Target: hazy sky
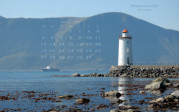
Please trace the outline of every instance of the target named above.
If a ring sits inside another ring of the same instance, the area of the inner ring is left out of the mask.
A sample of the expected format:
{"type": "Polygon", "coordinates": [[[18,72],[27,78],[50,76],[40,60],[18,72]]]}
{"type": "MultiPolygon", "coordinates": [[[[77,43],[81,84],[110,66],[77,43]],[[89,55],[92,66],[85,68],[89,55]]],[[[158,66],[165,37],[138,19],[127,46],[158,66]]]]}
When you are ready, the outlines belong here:
{"type": "Polygon", "coordinates": [[[21,17],[30,18],[63,17],[87,17],[102,13],[109,12],[122,12],[136,17],[147,21],[151,23],[155,24],[164,28],[178,30],[179,32],[179,0],[0,0],[0,16],[2,16],[10,18],[14,18],[21,17]]]}

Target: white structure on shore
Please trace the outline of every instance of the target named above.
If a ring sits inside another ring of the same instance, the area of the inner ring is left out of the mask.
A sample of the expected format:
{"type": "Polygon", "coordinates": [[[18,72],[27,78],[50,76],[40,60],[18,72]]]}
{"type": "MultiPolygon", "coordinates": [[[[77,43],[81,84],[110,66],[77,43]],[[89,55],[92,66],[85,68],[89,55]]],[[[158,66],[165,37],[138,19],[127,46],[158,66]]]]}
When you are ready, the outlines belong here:
{"type": "Polygon", "coordinates": [[[128,36],[128,32],[127,29],[124,29],[122,32],[122,37],[119,37],[119,42],[118,57],[118,66],[121,66],[132,65],[132,37],[128,36]]]}

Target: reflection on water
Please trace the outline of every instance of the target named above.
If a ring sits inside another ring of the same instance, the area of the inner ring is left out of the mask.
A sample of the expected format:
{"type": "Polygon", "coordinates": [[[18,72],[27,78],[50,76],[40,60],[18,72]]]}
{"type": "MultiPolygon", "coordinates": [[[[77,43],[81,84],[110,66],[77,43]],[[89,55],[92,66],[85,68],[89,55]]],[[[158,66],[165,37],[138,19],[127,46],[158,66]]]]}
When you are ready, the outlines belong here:
{"type": "Polygon", "coordinates": [[[121,106],[127,106],[132,104],[130,104],[132,99],[133,94],[132,96],[133,93],[131,85],[133,84],[133,79],[131,78],[118,78],[118,85],[119,83],[118,91],[123,95],[119,98],[122,100],[123,100],[125,101],[118,105],[121,106]]]}

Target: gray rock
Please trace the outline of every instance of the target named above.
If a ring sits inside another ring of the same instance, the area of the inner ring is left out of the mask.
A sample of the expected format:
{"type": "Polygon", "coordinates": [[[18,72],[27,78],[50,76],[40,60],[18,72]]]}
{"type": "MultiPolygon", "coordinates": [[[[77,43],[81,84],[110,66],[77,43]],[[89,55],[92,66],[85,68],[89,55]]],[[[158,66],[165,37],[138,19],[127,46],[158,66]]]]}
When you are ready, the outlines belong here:
{"type": "Polygon", "coordinates": [[[140,94],[145,94],[147,92],[143,91],[140,91],[140,94]]]}
{"type": "Polygon", "coordinates": [[[112,109],[112,110],[109,111],[111,112],[121,112],[121,111],[116,109],[112,109]]]}
{"type": "Polygon", "coordinates": [[[153,82],[153,83],[146,85],[145,89],[152,90],[162,89],[166,89],[166,86],[161,82],[153,82]]]}
{"type": "Polygon", "coordinates": [[[164,98],[166,102],[173,102],[175,97],[176,96],[170,95],[166,96],[164,98]]]}
{"type": "Polygon", "coordinates": [[[165,83],[165,86],[169,87],[167,86],[172,86],[172,83],[165,83]]]}
{"type": "Polygon", "coordinates": [[[158,98],[156,99],[152,100],[148,103],[162,103],[166,100],[163,98],[158,98]]]}
{"type": "Polygon", "coordinates": [[[110,101],[111,104],[119,104],[123,102],[121,99],[117,98],[111,98],[110,101]]]}
{"type": "Polygon", "coordinates": [[[178,104],[179,104],[179,99],[174,99],[174,102],[178,104]]]}
{"type": "Polygon", "coordinates": [[[118,66],[111,66],[110,71],[113,72],[119,70],[121,68],[118,66]]]}
{"type": "Polygon", "coordinates": [[[124,78],[128,76],[127,74],[126,74],[122,74],[124,75],[119,76],[124,78]]]}
{"type": "Polygon", "coordinates": [[[102,96],[107,97],[115,97],[119,98],[121,95],[122,94],[115,90],[107,92],[106,92],[102,94],[102,96]]]}
{"type": "Polygon", "coordinates": [[[124,112],[141,112],[134,109],[129,109],[125,111],[121,111],[124,112]]]}
{"type": "Polygon", "coordinates": [[[149,105],[148,108],[152,109],[152,110],[157,108],[161,108],[161,105],[157,104],[159,103],[156,103],[149,105]]]}
{"type": "Polygon", "coordinates": [[[166,83],[170,83],[170,82],[167,78],[161,77],[159,77],[154,80],[152,81],[155,82],[162,82],[165,86],[166,83]]]}
{"type": "Polygon", "coordinates": [[[179,84],[175,84],[174,86],[175,88],[179,88],[179,84]]]}
{"type": "MultiPolygon", "coordinates": [[[[119,112],[141,112],[139,110],[140,108],[135,106],[131,106],[130,105],[126,106],[122,106],[123,109],[119,112]]],[[[119,109],[121,108],[120,106],[119,109]]]]}
{"type": "Polygon", "coordinates": [[[179,99],[179,90],[177,91],[176,91],[170,94],[173,96],[178,99],[179,99]]]}
{"type": "Polygon", "coordinates": [[[162,101],[162,103],[166,100],[163,98],[157,98],[156,101],[156,103],[161,103],[162,101]]]}

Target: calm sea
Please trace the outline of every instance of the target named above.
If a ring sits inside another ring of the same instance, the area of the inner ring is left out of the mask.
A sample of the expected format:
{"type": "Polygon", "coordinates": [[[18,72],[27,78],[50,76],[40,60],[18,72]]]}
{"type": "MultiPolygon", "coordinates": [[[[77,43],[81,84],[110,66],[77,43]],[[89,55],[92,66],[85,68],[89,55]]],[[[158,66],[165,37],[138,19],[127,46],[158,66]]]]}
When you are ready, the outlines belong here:
{"type": "MultiPolygon", "coordinates": [[[[118,108],[118,106],[126,105],[125,103],[114,105],[110,105],[110,99],[106,99],[100,96],[101,93],[107,91],[112,90],[116,90],[121,92],[125,94],[122,99],[127,101],[127,105],[131,105],[137,106],[142,108],[142,110],[146,110],[147,104],[141,104],[135,103],[141,100],[149,101],[149,97],[159,97],[151,95],[149,92],[146,96],[138,94],[139,92],[145,84],[150,83],[152,79],[147,79],[143,78],[141,79],[137,78],[133,79],[118,78],[102,77],[60,77],[63,75],[71,75],[74,73],[86,74],[90,73],[94,73],[95,71],[89,71],[87,72],[61,72],[57,73],[57,72],[52,73],[52,72],[47,73],[41,72],[0,72],[0,97],[1,95],[0,104],[0,110],[13,111],[46,111],[50,109],[60,109],[63,111],[68,110],[73,107],[82,109],[84,111],[88,110],[89,111],[109,112],[112,109],[118,108]],[[75,100],[83,97],[90,99],[90,103],[85,105],[76,105],[75,100]],[[61,95],[74,95],[75,99],[68,100],[64,99],[57,99],[61,95]],[[109,107],[102,110],[96,107],[101,104],[109,105],[107,106],[109,107]],[[55,101],[48,99],[49,98],[55,98],[55,101]],[[45,94],[50,94],[46,97],[45,94]],[[41,100],[36,99],[41,97],[41,100]],[[8,97],[9,99],[5,99],[8,97]],[[148,97],[148,99],[145,98],[148,97]]],[[[102,73],[106,73],[109,71],[97,71],[95,72],[102,73]]],[[[162,95],[168,94],[173,90],[165,92],[166,93],[162,95]]]]}

